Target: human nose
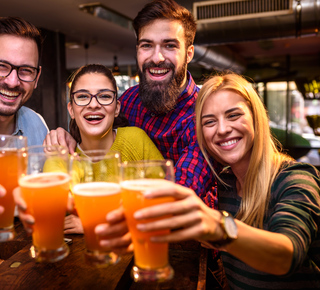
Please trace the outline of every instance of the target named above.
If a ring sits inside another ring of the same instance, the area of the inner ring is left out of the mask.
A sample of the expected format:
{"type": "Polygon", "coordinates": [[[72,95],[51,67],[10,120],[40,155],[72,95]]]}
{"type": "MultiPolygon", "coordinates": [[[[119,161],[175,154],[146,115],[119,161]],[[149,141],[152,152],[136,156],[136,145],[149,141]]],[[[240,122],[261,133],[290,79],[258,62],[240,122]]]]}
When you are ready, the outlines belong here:
{"type": "Polygon", "coordinates": [[[228,122],[224,120],[220,120],[218,123],[218,131],[217,129],[218,134],[223,135],[231,132],[232,129],[229,123],[230,122],[228,122]]]}
{"type": "Polygon", "coordinates": [[[157,64],[158,63],[162,62],[166,59],[165,58],[160,46],[156,46],[153,53],[152,58],[153,62],[157,64]]]}
{"type": "Polygon", "coordinates": [[[97,96],[95,95],[91,97],[91,99],[90,103],[86,106],[94,108],[95,107],[99,107],[101,106],[97,99],[97,96]]]}
{"type": "Polygon", "coordinates": [[[20,78],[19,80],[17,69],[14,68],[10,73],[4,80],[6,84],[10,87],[12,87],[12,88],[17,86],[20,85],[20,78]]]}

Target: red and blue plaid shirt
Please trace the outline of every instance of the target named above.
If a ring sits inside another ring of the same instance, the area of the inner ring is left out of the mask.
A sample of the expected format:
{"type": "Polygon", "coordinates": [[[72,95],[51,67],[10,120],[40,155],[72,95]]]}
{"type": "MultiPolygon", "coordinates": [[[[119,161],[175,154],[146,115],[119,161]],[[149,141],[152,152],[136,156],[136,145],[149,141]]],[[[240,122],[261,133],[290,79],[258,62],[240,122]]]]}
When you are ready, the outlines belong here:
{"type": "Polygon", "coordinates": [[[131,126],[136,126],[143,129],[155,143],[159,150],[166,159],[172,159],[175,164],[175,182],[192,189],[202,198],[207,205],[213,208],[217,208],[216,181],[205,159],[202,154],[196,139],[195,123],[194,116],[194,108],[199,89],[193,80],[190,73],[188,71],[188,85],[178,98],[176,108],[165,115],[157,115],[147,110],[141,102],[139,96],[139,84],[130,88],[120,97],[121,105],[121,111],[129,121],[131,126]]]}

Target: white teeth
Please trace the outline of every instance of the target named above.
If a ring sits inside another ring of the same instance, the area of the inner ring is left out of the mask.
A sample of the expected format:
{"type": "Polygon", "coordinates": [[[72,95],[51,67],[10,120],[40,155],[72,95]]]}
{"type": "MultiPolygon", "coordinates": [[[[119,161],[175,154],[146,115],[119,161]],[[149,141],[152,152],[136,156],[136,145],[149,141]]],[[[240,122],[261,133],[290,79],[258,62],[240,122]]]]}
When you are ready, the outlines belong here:
{"type": "Polygon", "coordinates": [[[100,119],[104,118],[100,115],[88,115],[84,117],[87,119],[100,119]]]}
{"type": "Polygon", "coordinates": [[[236,139],[232,140],[231,140],[227,142],[220,143],[220,146],[229,146],[238,142],[238,140],[236,139]]]}
{"type": "Polygon", "coordinates": [[[4,90],[0,90],[0,94],[1,94],[8,99],[15,99],[18,95],[19,97],[19,93],[15,92],[6,91],[4,90]]]}
{"type": "Polygon", "coordinates": [[[153,74],[164,74],[168,72],[170,70],[166,69],[150,69],[150,72],[153,74]]]}

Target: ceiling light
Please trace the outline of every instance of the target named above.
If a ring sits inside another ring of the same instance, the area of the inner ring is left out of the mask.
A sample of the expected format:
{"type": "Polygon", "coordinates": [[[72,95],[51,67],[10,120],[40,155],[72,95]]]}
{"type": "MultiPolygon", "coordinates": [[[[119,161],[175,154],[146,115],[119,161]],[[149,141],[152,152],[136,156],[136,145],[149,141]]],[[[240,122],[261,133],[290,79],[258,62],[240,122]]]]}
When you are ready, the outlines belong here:
{"type": "Polygon", "coordinates": [[[98,2],[94,2],[96,3],[81,4],[79,5],[79,9],[84,12],[85,12],[94,16],[111,22],[128,29],[133,30],[132,24],[132,20],[129,18],[111,9],[106,7],[100,3],[98,2]]]}

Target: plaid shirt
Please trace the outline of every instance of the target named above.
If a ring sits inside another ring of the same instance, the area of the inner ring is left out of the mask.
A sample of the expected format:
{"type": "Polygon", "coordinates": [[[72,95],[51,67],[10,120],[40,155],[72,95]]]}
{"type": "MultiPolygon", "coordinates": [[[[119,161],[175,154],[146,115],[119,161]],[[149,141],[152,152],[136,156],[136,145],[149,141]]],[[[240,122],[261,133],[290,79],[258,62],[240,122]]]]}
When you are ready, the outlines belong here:
{"type": "Polygon", "coordinates": [[[121,104],[121,111],[129,121],[131,126],[136,126],[143,129],[155,143],[159,150],[166,159],[172,159],[175,164],[175,178],[177,183],[192,189],[199,195],[208,206],[217,208],[216,187],[216,181],[207,163],[202,154],[196,139],[195,123],[194,116],[194,108],[199,89],[194,82],[188,71],[188,85],[178,98],[176,108],[165,115],[156,115],[146,109],[139,99],[139,84],[128,89],[120,98],[121,104]]]}

